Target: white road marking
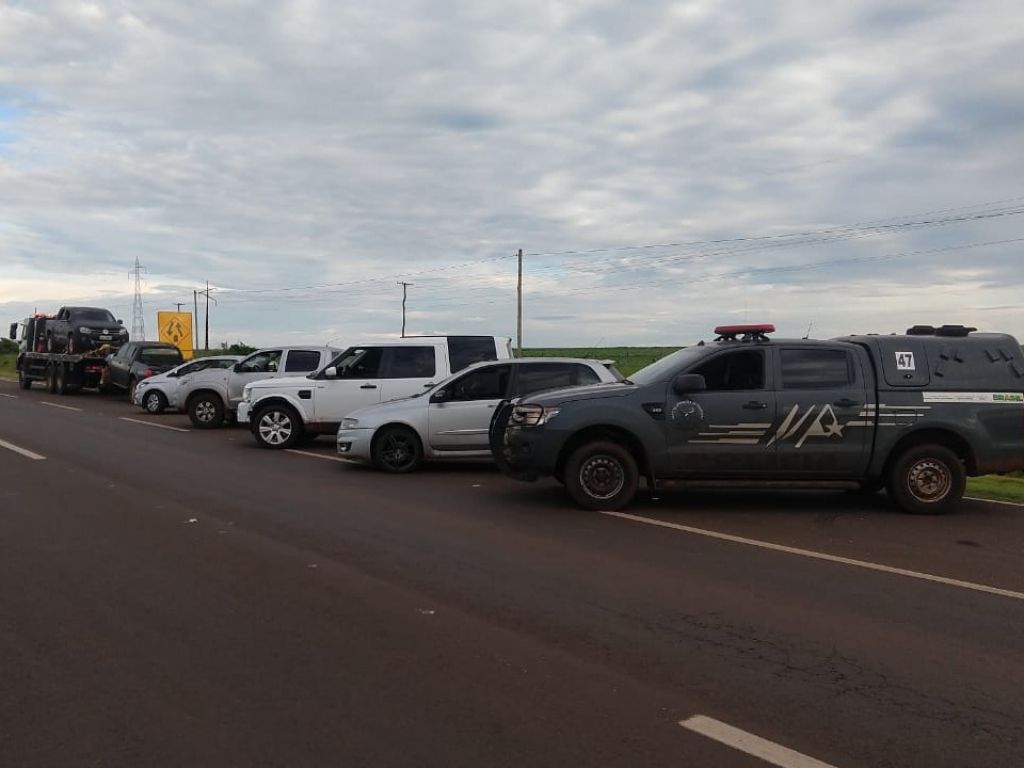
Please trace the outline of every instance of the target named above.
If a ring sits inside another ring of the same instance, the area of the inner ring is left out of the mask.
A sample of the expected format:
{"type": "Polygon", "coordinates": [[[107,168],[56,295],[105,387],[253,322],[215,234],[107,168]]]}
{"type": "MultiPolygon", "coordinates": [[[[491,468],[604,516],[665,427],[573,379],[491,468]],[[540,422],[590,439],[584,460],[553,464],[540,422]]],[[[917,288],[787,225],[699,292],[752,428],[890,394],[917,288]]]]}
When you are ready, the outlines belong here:
{"type": "Polygon", "coordinates": [[[45,460],[46,457],[32,451],[20,447],[0,439],[0,447],[5,448],[33,460],[45,460]]]}
{"type": "Polygon", "coordinates": [[[703,715],[696,715],[688,719],[678,722],[681,727],[747,754],[758,758],[769,764],[783,768],[836,768],[831,765],[725,723],[703,715]]]}
{"type": "Polygon", "coordinates": [[[118,417],[123,421],[169,430],[179,432],[189,432],[189,429],[176,427],[168,425],[160,424],[155,423],[143,420],[135,419],[127,417],[118,417]]]}
{"type": "Polygon", "coordinates": [[[339,457],[323,454],[293,449],[283,449],[289,453],[327,460],[343,463],[350,463],[350,462],[339,457]]]}
{"type": "Polygon", "coordinates": [[[4,393],[0,393],[0,396],[12,399],[18,399],[18,397],[19,396],[10,394],[4,393]]]}
{"type": "Polygon", "coordinates": [[[1016,507],[1020,507],[1024,506],[1022,503],[1005,500],[990,499],[981,497],[964,496],[963,499],[968,500],[1016,507]]]}
{"type": "Polygon", "coordinates": [[[753,539],[715,531],[678,524],[647,517],[612,511],[603,511],[599,514],[720,540],[808,558],[852,566],[884,573],[912,578],[1009,598],[1024,601],[1024,593],[977,583],[860,560],[753,539]]]}
{"type": "Polygon", "coordinates": [[[80,408],[74,407],[47,401],[41,401],[41,405],[77,412],[81,412],[83,410],[80,408]]]}

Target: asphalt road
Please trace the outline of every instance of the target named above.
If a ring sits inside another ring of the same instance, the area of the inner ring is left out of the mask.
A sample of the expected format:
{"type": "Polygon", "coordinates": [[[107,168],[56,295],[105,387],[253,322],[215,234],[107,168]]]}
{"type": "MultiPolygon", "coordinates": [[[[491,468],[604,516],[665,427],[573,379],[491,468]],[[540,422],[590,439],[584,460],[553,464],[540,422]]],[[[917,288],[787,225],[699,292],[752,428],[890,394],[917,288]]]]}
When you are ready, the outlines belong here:
{"type": "Polygon", "coordinates": [[[946,518],[915,518],[892,511],[884,498],[813,492],[673,492],[643,497],[626,518],[571,509],[557,483],[518,484],[479,464],[439,466],[398,478],[336,462],[328,440],[297,453],[260,450],[245,430],[194,431],[182,415],[148,416],[117,399],[88,394],[64,398],[0,381],[0,767],[19,766],[765,766],[758,754],[792,768],[1024,766],[1024,509],[974,501],[946,518]]]}

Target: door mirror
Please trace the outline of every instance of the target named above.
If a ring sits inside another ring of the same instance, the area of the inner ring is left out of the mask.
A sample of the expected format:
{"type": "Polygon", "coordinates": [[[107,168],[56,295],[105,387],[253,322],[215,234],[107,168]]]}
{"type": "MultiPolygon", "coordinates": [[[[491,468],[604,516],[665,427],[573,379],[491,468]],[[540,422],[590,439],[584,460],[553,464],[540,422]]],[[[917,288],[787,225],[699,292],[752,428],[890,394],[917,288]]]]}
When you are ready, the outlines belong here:
{"type": "Polygon", "coordinates": [[[123,319],[118,319],[117,322],[119,325],[123,325],[123,319]]]}
{"type": "Polygon", "coordinates": [[[16,341],[17,333],[18,323],[11,323],[9,333],[9,338],[16,341]]]}
{"type": "Polygon", "coordinates": [[[699,374],[681,374],[676,376],[672,383],[673,392],[680,396],[697,392],[705,391],[707,387],[705,377],[699,374]]]}
{"type": "Polygon", "coordinates": [[[242,372],[242,364],[240,361],[239,363],[235,363],[232,368],[232,371],[236,373],[242,372]]]}
{"type": "Polygon", "coordinates": [[[324,377],[328,379],[334,379],[338,377],[338,371],[336,366],[328,366],[324,371],[324,377]]]}
{"type": "Polygon", "coordinates": [[[449,396],[449,391],[446,389],[440,389],[432,394],[430,398],[430,403],[442,403],[448,400],[449,396]]]}

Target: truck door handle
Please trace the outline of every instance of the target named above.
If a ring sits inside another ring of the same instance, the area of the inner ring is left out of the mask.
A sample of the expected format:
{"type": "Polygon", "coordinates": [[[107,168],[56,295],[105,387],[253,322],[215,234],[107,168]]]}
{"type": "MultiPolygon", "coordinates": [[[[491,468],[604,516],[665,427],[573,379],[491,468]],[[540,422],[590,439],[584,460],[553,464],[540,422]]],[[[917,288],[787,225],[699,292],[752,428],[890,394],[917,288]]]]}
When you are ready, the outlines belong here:
{"type": "Polygon", "coordinates": [[[846,408],[858,407],[862,404],[860,402],[849,398],[841,398],[841,399],[834,401],[833,405],[837,407],[846,408]]]}
{"type": "Polygon", "coordinates": [[[760,401],[751,400],[745,403],[741,406],[745,409],[754,410],[759,410],[767,408],[767,403],[760,401]]]}
{"type": "Polygon", "coordinates": [[[366,383],[360,386],[360,389],[376,389],[378,385],[366,383]]]}

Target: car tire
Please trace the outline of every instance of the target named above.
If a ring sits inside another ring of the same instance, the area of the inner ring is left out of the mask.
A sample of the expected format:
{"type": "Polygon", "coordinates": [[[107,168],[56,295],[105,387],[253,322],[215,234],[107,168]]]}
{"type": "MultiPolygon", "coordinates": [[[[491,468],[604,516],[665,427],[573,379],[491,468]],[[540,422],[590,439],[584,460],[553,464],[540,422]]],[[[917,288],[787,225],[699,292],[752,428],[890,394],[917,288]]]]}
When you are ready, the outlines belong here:
{"type": "Polygon", "coordinates": [[[129,403],[134,403],[134,397],[138,382],[136,378],[130,378],[128,383],[127,394],[129,403]]]}
{"type": "Polygon", "coordinates": [[[68,373],[67,366],[63,364],[58,364],[55,368],[55,393],[62,395],[69,394],[71,388],[68,386],[68,373]]]}
{"type": "Polygon", "coordinates": [[[257,410],[253,416],[251,430],[256,441],[261,447],[269,449],[286,449],[292,447],[302,437],[303,431],[302,421],[298,414],[292,407],[282,404],[269,404],[257,410]]]}
{"type": "Polygon", "coordinates": [[[187,405],[187,411],[191,422],[198,429],[213,429],[222,426],[224,422],[224,405],[217,394],[209,393],[201,393],[190,398],[187,405]]]}
{"type": "Polygon", "coordinates": [[[390,426],[378,431],[373,440],[371,451],[373,465],[380,470],[396,474],[408,473],[418,468],[423,459],[423,448],[418,435],[412,429],[402,426],[390,426]]]}
{"type": "Polygon", "coordinates": [[[154,390],[144,395],[142,402],[142,406],[147,413],[155,415],[162,414],[166,409],[168,405],[166,398],[161,392],[154,390]]]}
{"type": "Polygon", "coordinates": [[[32,380],[27,377],[24,372],[20,367],[18,370],[18,384],[20,389],[25,390],[30,389],[32,384],[32,380]]]}
{"type": "Polygon", "coordinates": [[[585,509],[599,511],[611,511],[623,509],[634,499],[639,486],[639,471],[636,460],[630,452],[621,445],[606,441],[597,441],[582,445],[573,452],[566,463],[564,475],[564,484],[570,495],[577,504],[585,509]]]}
{"type": "Polygon", "coordinates": [[[962,498],[966,484],[966,472],[962,462],[954,452],[945,446],[933,444],[924,444],[911,447],[898,456],[892,463],[887,480],[887,492],[901,510],[909,513],[937,515],[949,512],[962,498]]]}
{"type": "Polygon", "coordinates": [[[56,394],[57,390],[57,377],[56,372],[57,366],[54,364],[47,369],[47,391],[52,394],[56,394]]]}
{"type": "Polygon", "coordinates": [[[47,353],[54,353],[57,351],[54,342],[52,334],[48,333],[46,337],[46,349],[47,353]]]}
{"type": "Polygon", "coordinates": [[[66,340],[65,348],[68,354],[75,354],[79,352],[79,346],[76,342],[74,333],[70,333],[66,340]]]}

